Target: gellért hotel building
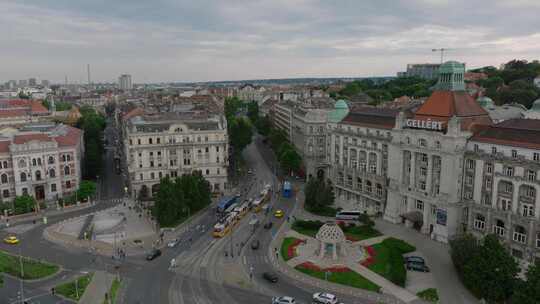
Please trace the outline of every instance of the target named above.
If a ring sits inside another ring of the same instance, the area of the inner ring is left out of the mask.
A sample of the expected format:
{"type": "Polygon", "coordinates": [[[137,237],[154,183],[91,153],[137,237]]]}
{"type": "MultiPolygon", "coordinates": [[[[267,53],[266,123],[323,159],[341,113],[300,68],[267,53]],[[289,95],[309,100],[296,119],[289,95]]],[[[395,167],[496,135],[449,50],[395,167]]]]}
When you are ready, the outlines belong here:
{"type": "Polygon", "coordinates": [[[465,91],[464,76],[465,66],[457,62],[447,62],[440,67],[438,87],[425,103],[415,111],[399,112],[373,108],[350,112],[343,101],[338,101],[333,112],[328,115],[327,174],[335,183],[336,203],[343,208],[383,214],[385,220],[413,227],[439,241],[446,242],[456,234],[466,231],[479,235],[495,233],[506,243],[515,257],[528,260],[536,258],[540,247],[539,200],[540,181],[538,177],[540,168],[540,120],[524,119],[513,119],[494,124],[485,110],[465,91]]]}

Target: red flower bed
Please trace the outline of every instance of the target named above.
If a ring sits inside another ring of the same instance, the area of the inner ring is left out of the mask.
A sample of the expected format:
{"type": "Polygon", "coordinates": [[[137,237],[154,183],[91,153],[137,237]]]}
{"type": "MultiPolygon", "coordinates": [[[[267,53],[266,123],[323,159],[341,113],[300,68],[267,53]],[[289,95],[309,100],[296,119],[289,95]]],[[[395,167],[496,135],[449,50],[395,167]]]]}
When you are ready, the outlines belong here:
{"type": "Polygon", "coordinates": [[[335,266],[326,268],[322,268],[316,265],[311,262],[305,262],[296,266],[299,268],[307,269],[320,272],[343,273],[352,271],[347,267],[343,266],[335,266]]]}
{"type": "Polygon", "coordinates": [[[367,267],[368,267],[374,263],[375,263],[375,260],[376,252],[374,248],[370,246],[366,246],[368,247],[365,247],[366,251],[369,256],[363,261],[361,263],[362,266],[367,267]]]}
{"type": "Polygon", "coordinates": [[[295,241],[287,248],[287,252],[288,258],[292,258],[296,256],[296,247],[300,244],[304,243],[304,240],[299,239],[295,239],[295,241]]]}

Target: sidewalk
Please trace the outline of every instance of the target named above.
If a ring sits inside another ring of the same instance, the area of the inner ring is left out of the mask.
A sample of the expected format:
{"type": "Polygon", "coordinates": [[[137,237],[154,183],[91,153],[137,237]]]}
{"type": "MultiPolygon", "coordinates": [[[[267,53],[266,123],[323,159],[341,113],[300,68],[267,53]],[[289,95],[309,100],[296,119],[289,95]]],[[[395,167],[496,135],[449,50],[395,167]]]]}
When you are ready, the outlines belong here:
{"type": "Polygon", "coordinates": [[[115,276],[106,272],[102,271],[96,271],[93,276],[92,280],[86,289],[78,304],[102,304],[105,298],[105,294],[110,292],[109,291],[115,276]]]}

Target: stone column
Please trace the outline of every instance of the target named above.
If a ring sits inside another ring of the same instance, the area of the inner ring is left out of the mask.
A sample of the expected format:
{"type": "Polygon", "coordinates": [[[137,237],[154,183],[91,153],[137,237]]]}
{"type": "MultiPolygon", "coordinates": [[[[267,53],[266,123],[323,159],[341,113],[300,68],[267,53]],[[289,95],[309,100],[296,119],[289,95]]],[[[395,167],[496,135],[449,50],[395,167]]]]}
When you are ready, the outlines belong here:
{"type": "Polygon", "coordinates": [[[426,191],[428,194],[432,194],[433,192],[431,188],[432,183],[432,179],[433,161],[433,155],[428,155],[428,163],[426,179],[426,191]]]}
{"type": "Polygon", "coordinates": [[[410,183],[410,187],[413,189],[415,189],[416,174],[416,152],[412,151],[411,152],[411,169],[409,177],[410,183]]]}
{"type": "Polygon", "coordinates": [[[337,243],[333,243],[332,246],[333,247],[332,250],[333,248],[332,253],[332,258],[335,260],[337,260],[337,243]]]}

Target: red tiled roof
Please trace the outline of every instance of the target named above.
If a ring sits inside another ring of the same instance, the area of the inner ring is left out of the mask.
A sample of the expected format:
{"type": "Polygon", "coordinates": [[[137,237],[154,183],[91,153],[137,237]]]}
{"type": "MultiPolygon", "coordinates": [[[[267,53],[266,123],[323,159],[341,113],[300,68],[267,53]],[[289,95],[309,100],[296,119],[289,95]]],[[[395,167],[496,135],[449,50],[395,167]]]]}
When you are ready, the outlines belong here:
{"type": "Polygon", "coordinates": [[[63,127],[68,128],[68,133],[67,131],[66,135],[60,136],[55,137],[54,139],[58,144],[60,146],[73,146],[78,144],[79,143],[82,132],[82,130],[69,126],[66,125],[63,127]]]}
{"type": "Polygon", "coordinates": [[[434,91],[428,99],[415,113],[415,119],[430,119],[440,121],[447,123],[450,118],[454,116],[460,117],[462,122],[462,129],[468,129],[474,124],[480,124],[491,125],[492,123],[487,112],[465,91],[434,91]]]}
{"type": "Polygon", "coordinates": [[[532,149],[540,149],[540,120],[528,119],[511,119],[492,126],[487,126],[479,129],[471,139],[473,141],[497,144],[532,149]]]}
{"type": "Polygon", "coordinates": [[[43,141],[50,141],[54,140],[47,135],[48,134],[39,133],[35,133],[37,134],[29,134],[15,135],[13,141],[13,143],[18,144],[23,144],[30,141],[34,140],[43,141]]]}
{"type": "Polygon", "coordinates": [[[134,109],[125,114],[124,113],[123,119],[126,120],[136,116],[142,115],[144,114],[144,110],[141,108],[134,108],[134,109]]]}
{"type": "Polygon", "coordinates": [[[26,116],[28,115],[28,111],[23,109],[0,109],[0,118],[17,117],[26,116]]]}
{"type": "Polygon", "coordinates": [[[12,143],[9,141],[0,141],[0,152],[4,153],[9,152],[9,145],[12,143]]]}
{"type": "Polygon", "coordinates": [[[25,99],[11,99],[7,101],[7,105],[11,107],[17,107],[28,106],[30,102],[29,100],[25,99]]]}
{"type": "Polygon", "coordinates": [[[36,100],[32,100],[30,107],[32,113],[48,113],[48,109],[47,108],[43,106],[41,102],[36,100]]]}

